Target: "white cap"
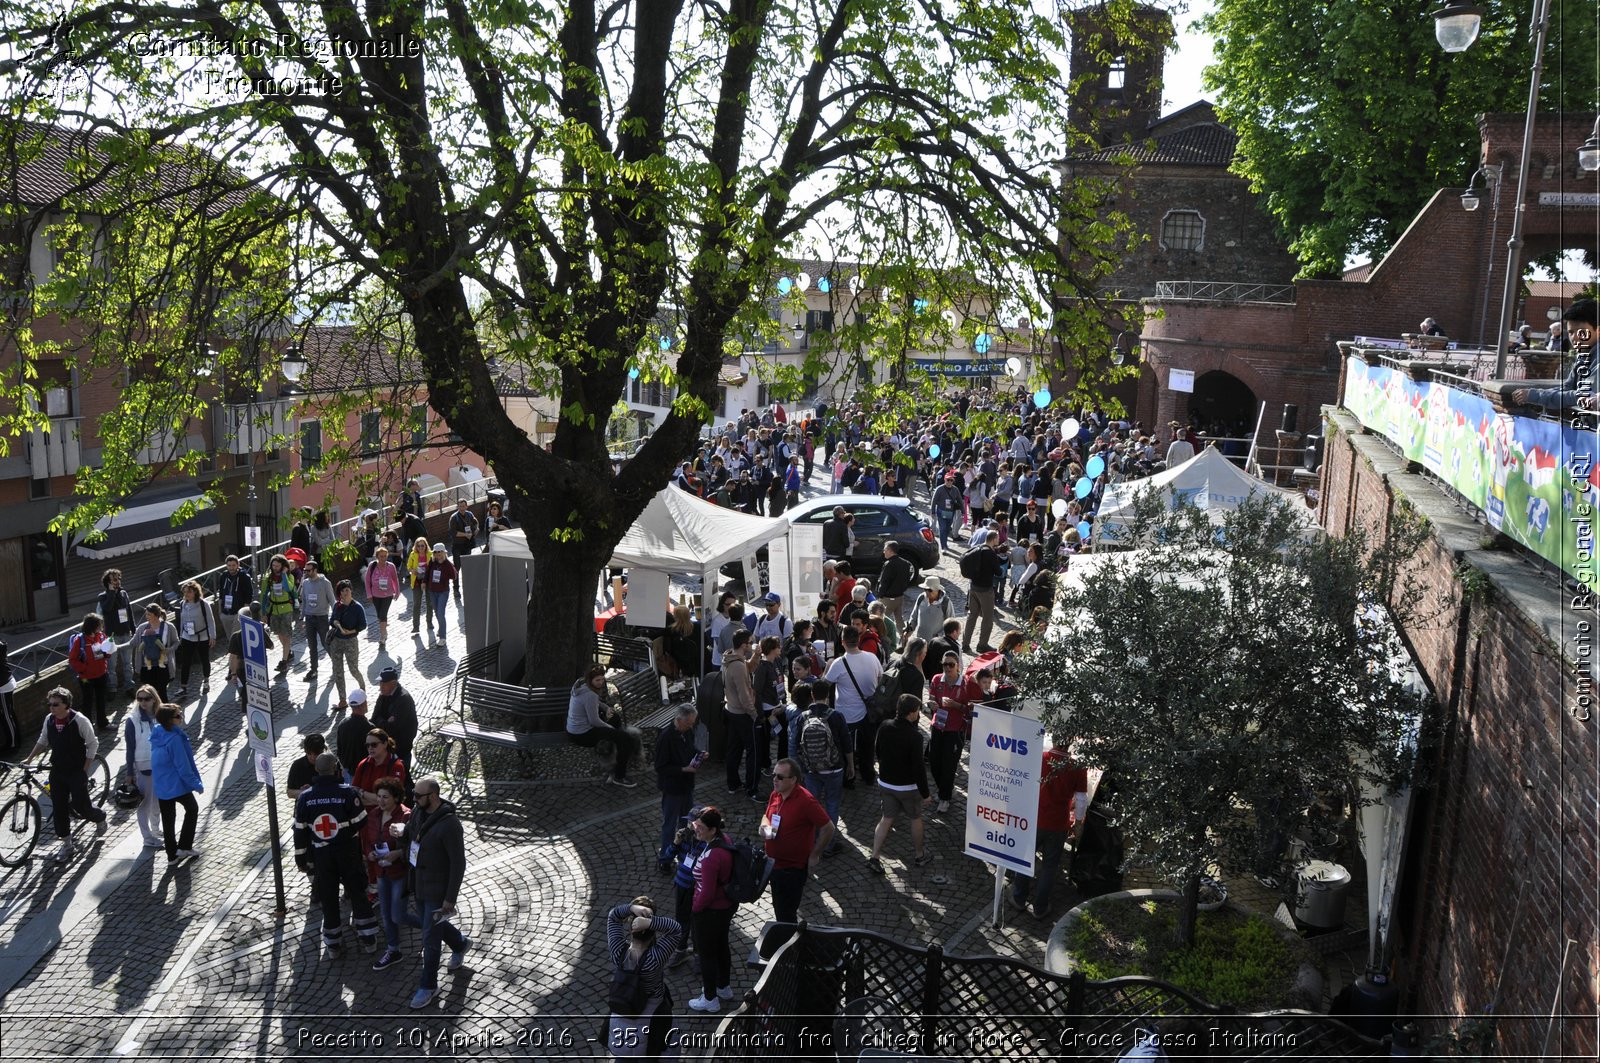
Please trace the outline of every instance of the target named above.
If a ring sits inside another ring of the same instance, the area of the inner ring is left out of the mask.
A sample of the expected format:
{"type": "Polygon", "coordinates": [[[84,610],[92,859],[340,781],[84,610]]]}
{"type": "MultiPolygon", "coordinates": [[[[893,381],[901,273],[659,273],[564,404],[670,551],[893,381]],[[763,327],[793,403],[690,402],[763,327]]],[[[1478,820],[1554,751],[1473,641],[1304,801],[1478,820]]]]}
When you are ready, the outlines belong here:
{"type": "Polygon", "coordinates": [[[348,693],[348,702],[353,705],[366,704],[368,701],[368,697],[364,690],[357,688],[348,693]]]}

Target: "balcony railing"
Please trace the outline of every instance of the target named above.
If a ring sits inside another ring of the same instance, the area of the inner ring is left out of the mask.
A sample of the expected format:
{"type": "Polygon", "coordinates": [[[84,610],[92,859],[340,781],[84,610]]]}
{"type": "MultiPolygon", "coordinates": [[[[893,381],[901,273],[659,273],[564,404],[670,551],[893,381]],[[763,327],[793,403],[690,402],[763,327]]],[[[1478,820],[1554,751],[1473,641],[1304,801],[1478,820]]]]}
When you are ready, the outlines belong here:
{"type": "Polygon", "coordinates": [[[136,456],[136,462],[147,466],[160,464],[176,458],[180,451],[180,440],[170,428],[160,428],[151,433],[144,446],[136,456]]]}
{"type": "Polygon", "coordinates": [[[30,433],[29,454],[31,474],[35,480],[75,474],[81,464],[79,435],[82,418],[50,418],[48,430],[37,430],[30,433]]]}
{"type": "Polygon", "coordinates": [[[289,399],[277,399],[220,406],[213,412],[213,449],[237,455],[260,453],[279,445],[289,432],[289,399]]]}
{"type": "Polygon", "coordinates": [[[1295,286],[1291,284],[1270,284],[1266,283],[1177,280],[1178,281],[1156,281],[1156,298],[1161,300],[1218,302],[1223,303],[1260,303],[1293,304],[1295,300],[1295,286]]]}

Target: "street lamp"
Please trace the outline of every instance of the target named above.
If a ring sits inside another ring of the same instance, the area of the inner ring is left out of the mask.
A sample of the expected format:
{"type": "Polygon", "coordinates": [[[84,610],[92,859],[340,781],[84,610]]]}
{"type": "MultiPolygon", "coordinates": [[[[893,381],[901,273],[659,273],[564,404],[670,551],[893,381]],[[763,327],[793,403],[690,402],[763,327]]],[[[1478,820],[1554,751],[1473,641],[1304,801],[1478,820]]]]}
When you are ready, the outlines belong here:
{"type": "Polygon", "coordinates": [[[1478,37],[1484,9],[1474,4],[1448,3],[1433,13],[1436,22],[1435,31],[1437,40],[1442,49],[1449,53],[1460,53],[1470,47],[1478,37]]]}
{"type": "MultiPolygon", "coordinates": [[[[1526,187],[1528,179],[1539,91],[1541,85],[1549,17],[1550,0],[1535,0],[1531,30],[1534,42],[1525,124],[1517,184],[1514,191],[1512,223],[1500,316],[1496,333],[1496,378],[1504,378],[1514,308],[1519,287],[1526,187]]],[[[1446,52],[1463,52],[1476,39],[1484,10],[1472,4],[1448,4],[1434,12],[1436,37],[1446,52]]]]}
{"type": "Polygon", "coordinates": [[[1591,135],[1578,150],[1577,156],[1580,167],[1587,172],[1594,172],[1600,169],[1600,118],[1597,118],[1591,135]]]}

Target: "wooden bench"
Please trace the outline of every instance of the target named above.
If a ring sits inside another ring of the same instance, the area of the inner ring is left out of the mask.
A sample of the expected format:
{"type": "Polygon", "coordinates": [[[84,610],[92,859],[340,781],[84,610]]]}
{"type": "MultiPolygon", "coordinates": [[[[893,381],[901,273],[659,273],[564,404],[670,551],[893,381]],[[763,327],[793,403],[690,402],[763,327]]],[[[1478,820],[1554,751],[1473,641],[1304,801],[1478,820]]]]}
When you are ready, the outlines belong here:
{"type": "MultiPolygon", "coordinates": [[[[450,746],[457,742],[514,750],[525,766],[530,766],[533,751],[564,745],[567,741],[566,724],[570,695],[568,688],[523,687],[465,674],[457,701],[457,720],[433,731],[444,747],[444,762],[448,772],[450,746]]],[[[464,774],[455,779],[456,789],[469,793],[464,774]]]]}
{"type": "Polygon", "coordinates": [[[596,634],[593,659],[596,664],[612,670],[635,672],[649,670],[653,672],[653,664],[649,640],[641,638],[621,638],[604,634],[596,634]]]}

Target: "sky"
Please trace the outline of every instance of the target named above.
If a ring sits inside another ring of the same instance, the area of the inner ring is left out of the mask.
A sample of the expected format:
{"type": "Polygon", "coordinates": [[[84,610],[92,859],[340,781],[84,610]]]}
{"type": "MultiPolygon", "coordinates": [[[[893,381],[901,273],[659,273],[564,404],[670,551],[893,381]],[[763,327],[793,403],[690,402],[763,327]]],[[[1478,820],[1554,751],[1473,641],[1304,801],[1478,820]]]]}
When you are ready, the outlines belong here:
{"type": "Polygon", "coordinates": [[[1191,0],[1186,11],[1174,16],[1177,50],[1167,56],[1164,72],[1164,113],[1169,113],[1206,97],[1201,88],[1202,69],[1214,59],[1210,38],[1195,31],[1193,25],[1197,19],[1211,10],[1212,4],[1207,0],[1191,0]]]}

